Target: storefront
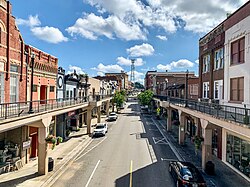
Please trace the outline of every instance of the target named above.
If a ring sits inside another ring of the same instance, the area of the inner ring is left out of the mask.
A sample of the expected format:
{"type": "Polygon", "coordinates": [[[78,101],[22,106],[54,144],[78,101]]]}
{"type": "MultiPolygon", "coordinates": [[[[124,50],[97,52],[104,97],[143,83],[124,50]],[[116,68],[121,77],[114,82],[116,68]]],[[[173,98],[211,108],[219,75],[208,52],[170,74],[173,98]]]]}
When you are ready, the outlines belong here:
{"type": "Polygon", "coordinates": [[[226,161],[236,168],[238,170],[245,175],[250,178],[250,140],[246,140],[228,133],[227,136],[226,156],[226,161]]]}
{"type": "Polygon", "coordinates": [[[34,158],[37,157],[38,151],[38,128],[34,127],[29,127],[29,136],[31,140],[31,145],[29,151],[30,158],[34,158]]]}
{"type": "Polygon", "coordinates": [[[62,137],[64,140],[66,136],[66,128],[67,118],[66,120],[67,113],[65,114],[63,114],[56,116],[56,135],[62,137]]]}

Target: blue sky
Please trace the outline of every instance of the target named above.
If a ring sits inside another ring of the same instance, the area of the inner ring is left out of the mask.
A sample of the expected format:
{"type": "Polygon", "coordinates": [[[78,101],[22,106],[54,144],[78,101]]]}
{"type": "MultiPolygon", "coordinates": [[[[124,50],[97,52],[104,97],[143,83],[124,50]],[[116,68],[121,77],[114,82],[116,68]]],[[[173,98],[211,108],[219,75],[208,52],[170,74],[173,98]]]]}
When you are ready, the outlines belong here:
{"type": "Polygon", "coordinates": [[[66,0],[45,0],[41,1],[35,0],[26,0],[25,2],[18,0],[11,0],[13,15],[16,17],[18,25],[25,42],[59,58],[59,65],[68,71],[75,69],[79,72],[83,72],[87,73],[91,76],[102,75],[107,72],[120,72],[122,69],[130,74],[130,59],[136,59],[136,70],[135,75],[136,81],[142,82],[146,71],[151,70],[163,71],[167,70],[172,71],[186,71],[186,70],[198,72],[198,44],[199,38],[209,31],[226,18],[226,13],[231,13],[244,4],[248,0],[215,0],[211,1],[191,0],[66,0]]]}

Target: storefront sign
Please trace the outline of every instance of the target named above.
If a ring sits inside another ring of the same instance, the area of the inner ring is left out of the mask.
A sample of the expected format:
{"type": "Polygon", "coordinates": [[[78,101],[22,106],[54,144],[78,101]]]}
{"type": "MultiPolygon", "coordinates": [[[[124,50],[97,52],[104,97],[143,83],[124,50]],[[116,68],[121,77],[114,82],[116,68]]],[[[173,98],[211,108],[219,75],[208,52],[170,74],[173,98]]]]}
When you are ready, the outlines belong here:
{"type": "Polygon", "coordinates": [[[29,140],[24,142],[23,143],[23,148],[24,150],[30,148],[31,142],[31,140],[29,140]]]}
{"type": "Polygon", "coordinates": [[[75,111],[71,111],[73,112],[68,112],[68,116],[70,116],[75,115],[75,111]]]}

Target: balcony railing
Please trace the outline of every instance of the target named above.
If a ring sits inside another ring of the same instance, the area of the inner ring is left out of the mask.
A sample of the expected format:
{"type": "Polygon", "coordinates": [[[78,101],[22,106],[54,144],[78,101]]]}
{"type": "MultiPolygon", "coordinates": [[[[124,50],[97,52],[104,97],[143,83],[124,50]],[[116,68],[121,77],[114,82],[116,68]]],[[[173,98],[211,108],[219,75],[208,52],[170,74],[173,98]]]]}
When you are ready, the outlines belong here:
{"type": "Polygon", "coordinates": [[[203,102],[195,100],[189,99],[174,98],[166,96],[159,96],[155,95],[154,97],[161,100],[162,101],[167,101],[172,104],[179,105],[194,110],[204,113],[208,114],[215,117],[224,119],[232,121],[239,123],[249,125],[250,123],[250,119],[249,121],[250,115],[250,109],[238,107],[229,106],[225,105],[221,105],[217,103],[213,103],[203,102]]]}
{"type": "Polygon", "coordinates": [[[50,111],[55,109],[73,105],[88,103],[90,101],[94,101],[92,102],[99,101],[105,98],[112,97],[109,95],[95,95],[94,97],[92,96],[84,97],[64,98],[53,99],[43,100],[38,100],[30,102],[31,101],[25,102],[4,103],[0,103],[0,120],[6,119],[14,117],[18,117],[27,115],[31,114],[30,109],[30,103],[32,103],[32,113],[37,113],[46,111],[50,111]]]}

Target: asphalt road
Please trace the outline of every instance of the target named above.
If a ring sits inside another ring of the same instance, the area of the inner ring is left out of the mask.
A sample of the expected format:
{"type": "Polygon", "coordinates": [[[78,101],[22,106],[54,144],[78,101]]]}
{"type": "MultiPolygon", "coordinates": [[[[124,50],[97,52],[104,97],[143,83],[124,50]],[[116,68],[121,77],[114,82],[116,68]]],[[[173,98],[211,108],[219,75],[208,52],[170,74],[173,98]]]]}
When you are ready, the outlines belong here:
{"type": "Polygon", "coordinates": [[[95,187],[99,186],[104,187],[110,187],[114,186],[119,187],[140,187],[175,186],[171,176],[168,171],[168,166],[169,160],[177,159],[166,139],[162,135],[151,116],[147,115],[141,115],[140,112],[139,105],[135,102],[128,102],[125,108],[119,115],[117,122],[108,122],[109,131],[105,137],[95,138],[91,144],[83,151],[60,177],[56,181],[53,185],[53,187],[84,187],[95,187]]]}

